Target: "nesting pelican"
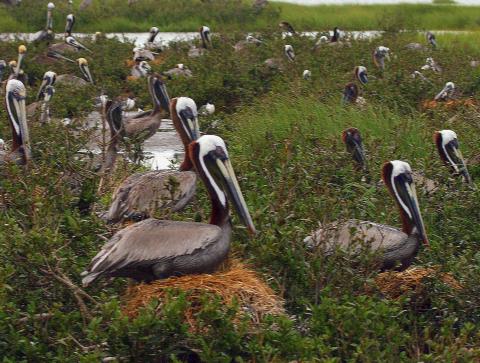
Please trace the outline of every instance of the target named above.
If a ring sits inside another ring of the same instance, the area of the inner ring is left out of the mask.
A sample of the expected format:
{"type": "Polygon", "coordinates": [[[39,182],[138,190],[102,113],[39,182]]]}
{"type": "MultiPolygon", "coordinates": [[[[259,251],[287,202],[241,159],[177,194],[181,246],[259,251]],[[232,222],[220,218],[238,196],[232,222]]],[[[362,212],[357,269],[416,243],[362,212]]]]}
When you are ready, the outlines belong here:
{"type": "Polygon", "coordinates": [[[187,78],[192,77],[192,73],[190,69],[189,69],[183,64],[177,64],[176,67],[162,73],[164,75],[168,77],[169,79],[177,77],[185,77],[187,78]]]}
{"type": "Polygon", "coordinates": [[[420,211],[410,165],[404,161],[394,160],[384,164],[382,171],[382,177],[387,188],[398,206],[403,224],[402,230],[389,226],[366,221],[354,220],[349,220],[345,222],[336,222],[323,226],[303,241],[309,246],[321,248],[326,255],[332,255],[336,249],[349,251],[356,255],[361,252],[362,248],[366,248],[370,251],[378,253],[381,270],[392,269],[404,270],[412,263],[419,250],[421,243],[428,245],[428,239],[420,211]]]}
{"type": "Polygon", "coordinates": [[[249,44],[254,44],[258,46],[262,44],[263,42],[260,40],[249,34],[248,34],[245,39],[238,42],[234,45],[234,50],[237,52],[246,49],[249,44]]]}
{"type": "Polygon", "coordinates": [[[129,277],[139,281],[147,281],[181,275],[212,272],[225,260],[229,252],[232,229],[229,212],[229,201],[232,202],[241,220],[251,232],[255,234],[255,229],[232,167],[225,143],[219,136],[205,135],[190,144],[188,153],[210,197],[212,208],[210,224],[149,219],[131,225],[116,233],[93,259],[89,267],[82,275],[82,281],[85,286],[102,277],[129,277]]]}
{"type": "Polygon", "coordinates": [[[450,99],[451,99],[454,94],[455,88],[455,84],[452,82],[447,82],[442,90],[435,96],[434,100],[437,101],[446,101],[450,99]]]}
{"type": "Polygon", "coordinates": [[[438,152],[440,157],[445,164],[451,168],[452,172],[456,175],[461,175],[465,183],[471,183],[472,181],[465,162],[459,148],[459,145],[456,133],[451,130],[442,130],[434,132],[434,141],[438,152]]]}
{"type": "Polygon", "coordinates": [[[25,101],[26,97],[26,90],[24,85],[20,80],[12,79],[7,81],[5,99],[8,119],[12,130],[12,146],[10,151],[6,152],[0,153],[0,164],[8,162],[13,162],[19,164],[27,164],[31,158],[31,147],[27,122],[25,101]]]}
{"type": "Polygon", "coordinates": [[[76,61],[82,74],[84,78],[80,78],[76,76],[69,74],[64,74],[57,77],[56,83],[59,84],[69,85],[76,86],[85,86],[89,84],[94,84],[94,81],[89,69],[88,62],[85,58],[78,58],[76,61]]]}
{"type": "MultiPolygon", "coordinates": [[[[168,210],[174,212],[181,210],[188,204],[193,197],[196,187],[196,174],[192,170],[192,164],[187,151],[188,145],[200,136],[198,122],[198,117],[196,104],[192,99],[185,97],[171,99],[170,108],[173,124],[179,134],[186,151],[184,160],[178,171],[172,170],[151,171],[143,173],[137,173],[128,177],[116,190],[112,198],[112,202],[105,218],[108,222],[113,223],[126,219],[144,219],[152,216],[155,210],[168,210]]],[[[122,121],[118,114],[109,118],[118,120],[117,125],[122,121]]],[[[119,111],[110,110],[109,113],[119,111]]]]}
{"type": "Polygon", "coordinates": [[[47,16],[46,25],[44,29],[34,34],[33,37],[32,41],[34,42],[45,41],[50,41],[54,39],[53,25],[53,21],[52,12],[55,7],[54,3],[50,2],[47,5],[47,16]]]}

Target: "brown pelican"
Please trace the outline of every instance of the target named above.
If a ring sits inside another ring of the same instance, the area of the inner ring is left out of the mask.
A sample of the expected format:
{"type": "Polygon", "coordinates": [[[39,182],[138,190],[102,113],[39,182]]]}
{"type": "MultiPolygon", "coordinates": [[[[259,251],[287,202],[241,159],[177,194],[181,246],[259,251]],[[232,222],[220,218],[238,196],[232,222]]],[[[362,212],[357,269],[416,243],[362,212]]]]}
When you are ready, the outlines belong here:
{"type": "Polygon", "coordinates": [[[246,40],[242,40],[236,43],[233,47],[236,52],[246,49],[249,44],[254,44],[258,46],[262,44],[263,42],[250,34],[248,34],[245,39],[246,40]]]}
{"type": "Polygon", "coordinates": [[[385,68],[385,59],[390,60],[390,50],[388,47],[382,46],[378,46],[373,53],[373,60],[375,65],[383,71],[385,68]]]}
{"type": "Polygon", "coordinates": [[[360,131],[356,128],[351,127],[347,129],[342,132],[342,140],[346,146],[347,152],[351,154],[353,159],[356,164],[356,168],[363,171],[368,174],[368,169],[360,131]]]}
{"type": "Polygon", "coordinates": [[[293,62],[295,59],[295,54],[292,46],[290,45],[285,45],[284,50],[286,56],[289,61],[293,62]]]}
{"type": "Polygon", "coordinates": [[[434,101],[446,101],[450,99],[451,99],[454,94],[455,88],[455,86],[453,82],[447,82],[442,90],[435,96],[434,101]]]}
{"type": "Polygon", "coordinates": [[[326,255],[331,255],[337,248],[359,254],[364,246],[373,252],[378,252],[382,270],[391,269],[403,270],[411,264],[418,252],[421,242],[428,245],[428,240],[419,208],[412,172],[409,163],[397,160],[384,163],[382,171],[382,177],[387,188],[399,207],[401,217],[403,224],[402,230],[389,226],[366,221],[354,220],[349,220],[343,223],[335,222],[329,225],[323,226],[303,241],[309,246],[323,248],[326,255]]]}
{"type": "Polygon", "coordinates": [[[289,23],[285,21],[283,21],[279,23],[279,26],[280,28],[288,33],[291,33],[288,35],[295,35],[296,33],[292,25],[289,23]]]}
{"type": "Polygon", "coordinates": [[[421,67],[421,70],[431,70],[436,73],[441,73],[442,71],[442,69],[438,63],[431,57],[430,57],[426,59],[426,64],[421,67]]]}
{"type": "Polygon", "coordinates": [[[312,72],[310,70],[306,69],[307,70],[304,70],[302,75],[303,79],[308,80],[310,80],[312,75],[312,72]]]}
{"type": "Polygon", "coordinates": [[[455,132],[451,130],[442,130],[434,132],[434,141],[436,145],[437,150],[443,162],[452,169],[452,172],[456,175],[462,175],[463,179],[466,183],[471,183],[472,181],[467,168],[466,164],[460,151],[457,136],[455,132]]]}
{"type": "Polygon", "coordinates": [[[11,162],[19,164],[27,164],[31,158],[31,149],[28,126],[27,124],[25,100],[26,98],[26,90],[24,85],[20,80],[12,79],[7,81],[6,90],[6,94],[5,98],[8,118],[12,131],[12,138],[13,140],[11,150],[0,155],[0,163],[11,162]]]}
{"type": "Polygon", "coordinates": [[[342,100],[343,105],[348,104],[354,104],[362,107],[366,105],[366,100],[358,95],[358,87],[355,83],[351,82],[346,84],[344,90],[342,100]]]}
{"type": "Polygon", "coordinates": [[[433,48],[434,49],[436,49],[437,45],[436,38],[434,34],[432,32],[428,31],[426,34],[426,39],[429,45],[430,44],[433,48]]]}
{"type": "Polygon", "coordinates": [[[50,118],[50,114],[49,103],[55,92],[54,86],[56,79],[56,73],[51,71],[47,71],[44,75],[39,91],[37,95],[37,101],[32,103],[28,105],[26,109],[28,118],[33,118],[40,108],[40,122],[44,123],[48,122],[50,118]]]}
{"type": "Polygon", "coordinates": [[[134,79],[145,77],[150,73],[151,73],[152,68],[151,67],[147,61],[140,61],[132,67],[131,72],[131,77],[136,78],[134,79]]]}
{"type": "Polygon", "coordinates": [[[36,42],[43,41],[45,40],[50,41],[54,39],[53,24],[52,12],[55,7],[54,3],[51,2],[47,4],[47,16],[46,27],[35,34],[34,35],[32,41],[36,42]]]}
{"type": "Polygon", "coordinates": [[[26,46],[21,44],[18,48],[18,60],[16,61],[10,61],[9,65],[10,65],[11,70],[13,67],[13,72],[14,73],[10,74],[9,79],[19,79],[22,81],[26,80],[26,76],[21,68],[22,67],[22,63],[25,57],[27,50],[26,46]]]}
{"type": "Polygon", "coordinates": [[[330,42],[334,43],[335,42],[339,42],[341,37],[340,31],[338,27],[334,27],[333,31],[333,35],[330,40],[330,42]]]}
{"type": "Polygon", "coordinates": [[[169,79],[179,77],[185,77],[187,78],[192,77],[192,73],[190,69],[189,69],[183,64],[177,64],[176,67],[162,73],[164,75],[168,77],[169,79]]]}
{"type": "Polygon", "coordinates": [[[133,61],[137,63],[143,61],[152,61],[156,58],[155,57],[154,53],[147,49],[138,47],[133,48],[133,61]]]}
{"type": "Polygon", "coordinates": [[[151,27],[149,31],[150,36],[149,37],[147,41],[147,44],[149,44],[153,45],[154,42],[156,37],[159,33],[159,29],[156,27],[151,27]]]}
{"type": "Polygon", "coordinates": [[[123,117],[121,133],[122,137],[139,137],[144,140],[149,138],[157,132],[161,122],[161,109],[168,110],[170,101],[165,84],[159,75],[152,75],[147,77],[149,91],[152,98],[153,106],[154,106],[153,110],[140,113],[132,117],[123,117]]]}
{"type": "Polygon", "coordinates": [[[191,59],[192,58],[198,57],[204,54],[205,50],[211,47],[212,46],[211,39],[211,33],[210,28],[206,26],[202,26],[199,30],[200,35],[202,44],[202,47],[200,48],[193,47],[189,50],[188,55],[191,59]]]}
{"type": "Polygon", "coordinates": [[[56,83],[59,84],[77,86],[85,86],[89,84],[94,84],[93,78],[91,74],[89,69],[88,62],[85,58],[78,58],[76,61],[82,74],[84,78],[83,79],[73,75],[69,74],[64,74],[57,77],[56,83]]]}
{"type": "Polygon", "coordinates": [[[363,85],[367,84],[368,82],[367,68],[363,66],[356,66],[354,69],[354,75],[357,80],[363,85]]]}
{"type": "Polygon", "coordinates": [[[232,229],[230,218],[228,200],[232,202],[241,220],[252,234],[256,232],[232,167],[224,141],[219,136],[205,135],[190,144],[188,152],[194,165],[209,194],[212,206],[210,224],[149,219],[131,225],[116,233],[93,259],[89,267],[82,275],[84,287],[100,277],[129,277],[139,281],[147,281],[181,275],[212,272],[225,260],[229,252],[232,229]]]}
{"type": "MultiPolygon", "coordinates": [[[[144,219],[152,216],[155,210],[167,210],[174,212],[181,210],[190,202],[194,195],[196,187],[196,174],[192,170],[192,164],[186,151],[184,160],[178,171],[170,170],[151,171],[143,173],[137,173],[127,178],[114,192],[111,205],[104,218],[109,222],[114,223],[126,219],[144,219]]],[[[187,152],[188,145],[199,137],[198,117],[196,104],[192,99],[185,97],[171,99],[170,106],[170,111],[173,123],[187,152]]],[[[121,116],[116,109],[110,109],[108,118],[115,120],[117,125],[121,125],[121,116]],[[116,116],[111,114],[117,112],[116,116]]]]}

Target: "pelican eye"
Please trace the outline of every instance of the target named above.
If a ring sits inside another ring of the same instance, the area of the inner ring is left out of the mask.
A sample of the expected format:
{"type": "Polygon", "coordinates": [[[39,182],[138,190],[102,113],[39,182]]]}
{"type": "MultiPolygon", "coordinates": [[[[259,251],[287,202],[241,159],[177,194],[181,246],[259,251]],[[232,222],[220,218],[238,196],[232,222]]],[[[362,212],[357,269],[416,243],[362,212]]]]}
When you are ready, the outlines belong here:
{"type": "Polygon", "coordinates": [[[222,161],[228,160],[228,157],[225,151],[221,146],[217,146],[215,150],[213,150],[208,154],[211,154],[215,159],[219,159],[222,161]]]}

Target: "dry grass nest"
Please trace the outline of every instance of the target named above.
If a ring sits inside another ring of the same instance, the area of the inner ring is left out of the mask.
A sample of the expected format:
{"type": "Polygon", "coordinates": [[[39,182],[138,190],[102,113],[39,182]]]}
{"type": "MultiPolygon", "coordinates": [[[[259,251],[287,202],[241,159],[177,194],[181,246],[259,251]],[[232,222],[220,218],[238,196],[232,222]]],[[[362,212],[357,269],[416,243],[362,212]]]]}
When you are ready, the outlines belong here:
{"type": "Polygon", "coordinates": [[[136,317],[142,307],[146,306],[154,299],[160,301],[156,311],[161,311],[162,301],[166,300],[169,291],[176,290],[185,292],[189,305],[185,312],[185,320],[192,330],[196,330],[197,326],[195,317],[201,308],[202,298],[207,292],[220,297],[225,306],[231,305],[235,299],[239,306],[239,319],[247,314],[252,323],[256,324],[266,315],[282,315],[286,313],[283,307],[284,301],[263,281],[259,278],[256,272],[250,269],[237,259],[232,259],[214,274],[207,274],[189,275],[178,277],[173,277],[163,280],[155,281],[149,284],[141,284],[130,287],[125,294],[125,303],[123,313],[132,318],[136,317]]]}
{"type": "Polygon", "coordinates": [[[417,267],[413,267],[401,272],[390,271],[381,273],[375,278],[375,282],[380,291],[389,299],[397,299],[406,294],[411,293],[418,295],[422,293],[425,288],[424,280],[427,278],[434,279],[438,279],[453,289],[458,290],[462,288],[459,282],[449,273],[443,273],[438,271],[438,267],[427,268],[417,267]]]}

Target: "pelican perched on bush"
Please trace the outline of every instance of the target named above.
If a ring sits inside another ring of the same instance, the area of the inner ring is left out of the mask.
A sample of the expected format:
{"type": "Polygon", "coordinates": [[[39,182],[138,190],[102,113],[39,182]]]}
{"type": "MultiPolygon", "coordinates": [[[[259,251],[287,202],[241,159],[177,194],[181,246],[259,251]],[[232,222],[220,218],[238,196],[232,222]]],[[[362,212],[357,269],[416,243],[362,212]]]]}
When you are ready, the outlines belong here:
{"type": "Polygon", "coordinates": [[[232,229],[229,211],[229,201],[233,204],[241,221],[245,224],[251,233],[255,233],[255,229],[231,164],[227,149],[224,142],[219,136],[205,135],[190,144],[188,152],[201,180],[205,184],[212,206],[210,224],[150,219],[133,224],[116,233],[93,259],[87,270],[83,274],[82,284],[87,285],[101,277],[129,277],[139,281],[149,281],[182,275],[213,272],[225,260],[229,252],[232,229]]]}
{"type": "Polygon", "coordinates": [[[44,29],[34,34],[32,41],[36,42],[48,40],[49,41],[53,40],[55,35],[53,31],[53,21],[52,12],[55,7],[54,3],[50,2],[47,5],[47,16],[46,25],[44,29]]]}
{"type": "Polygon", "coordinates": [[[27,122],[25,101],[26,99],[26,89],[24,85],[20,80],[12,79],[7,81],[5,99],[8,119],[12,130],[12,145],[11,150],[0,153],[0,164],[8,162],[13,162],[19,164],[27,164],[31,158],[31,147],[27,122]]]}
{"type": "MultiPolygon", "coordinates": [[[[183,209],[193,197],[196,189],[196,173],[191,170],[193,166],[188,153],[188,145],[200,136],[198,121],[197,106],[192,99],[185,97],[171,99],[170,110],[173,124],[179,135],[185,148],[185,157],[178,171],[172,170],[151,171],[132,175],[125,180],[116,190],[113,195],[111,204],[105,218],[108,222],[113,223],[126,219],[144,219],[150,217],[157,210],[167,210],[173,212],[183,209]]],[[[114,124],[121,125],[121,115],[118,108],[109,110],[108,119],[116,120],[114,124]]]]}
{"type": "Polygon", "coordinates": [[[75,86],[85,86],[89,84],[94,84],[94,81],[89,69],[88,62],[85,58],[78,58],[76,61],[82,74],[84,78],[80,78],[71,74],[67,74],[59,75],[56,80],[57,84],[63,84],[75,86]]]}
{"type": "Polygon", "coordinates": [[[189,78],[193,75],[190,69],[189,69],[183,64],[177,64],[176,67],[162,73],[164,75],[168,77],[169,79],[179,77],[184,77],[189,78]]]}
{"type": "Polygon", "coordinates": [[[132,67],[131,72],[131,77],[135,79],[136,79],[148,76],[151,73],[152,69],[148,62],[146,61],[140,61],[132,67]]]}
{"type": "Polygon", "coordinates": [[[445,164],[450,167],[455,175],[461,175],[466,183],[471,183],[471,178],[461,152],[460,153],[459,145],[456,133],[451,130],[443,130],[434,132],[434,141],[438,152],[440,157],[445,164]]]}
{"type": "Polygon", "coordinates": [[[206,26],[202,26],[199,30],[202,45],[201,48],[193,47],[189,50],[188,55],[191,59],[192,58],[198,57],[204,54],[204,52],[212,46],[211,37],[211,33],[210,28],[206,26]]]}
{"type": "MultiPolygon", "coordinates": [[[[151,111],[142,112],[131,117],[123,117],[122,121],[121,136],[132,138],[130,137],[140,138],[144,140],[148,139],[156,133],[161,123],[161,113],[162,109],[168,112],[170,99],[169,98],[166,87],[161,77],[157,74],[151,75],[147,78],[149,92],[152,98],[153,108],[151,111]]],[[[123,107],[119,103],[117,107],[123,107]]]]}
{"type": "Polygon", "coordinates": [[[382,171],[382,178],[390,193],[396,202],[399,209],[403,225],[402,230],[389,226],[366,221],[354,220],[349,220],[345,222],[336,222],[323,226],[303,241],[309,246],[322,248],[324,254],[331,255],[338,249],[357,254],[361,252],[362,248],[366,248],[370,251],[378,253],[381,270],[392,269],[404,270],[410,265],[417,254],[422,242],[428,246],[428,239],[420,211],[410,165],[404,161],[394,160],[384,164],[382,171]]]}

